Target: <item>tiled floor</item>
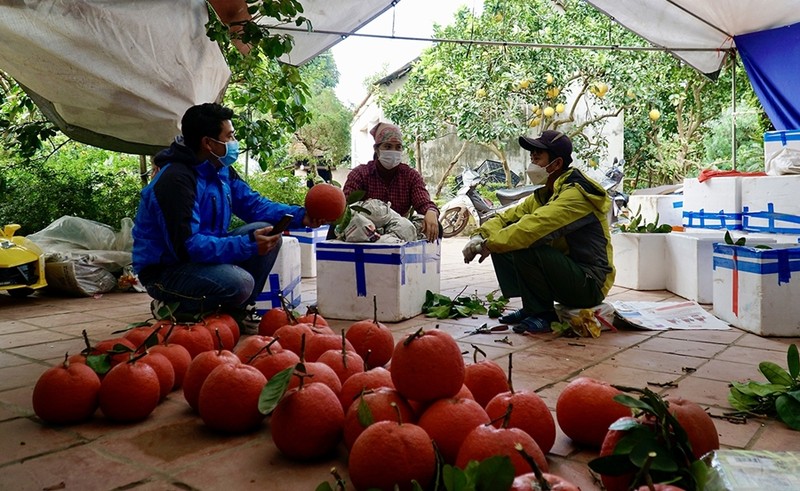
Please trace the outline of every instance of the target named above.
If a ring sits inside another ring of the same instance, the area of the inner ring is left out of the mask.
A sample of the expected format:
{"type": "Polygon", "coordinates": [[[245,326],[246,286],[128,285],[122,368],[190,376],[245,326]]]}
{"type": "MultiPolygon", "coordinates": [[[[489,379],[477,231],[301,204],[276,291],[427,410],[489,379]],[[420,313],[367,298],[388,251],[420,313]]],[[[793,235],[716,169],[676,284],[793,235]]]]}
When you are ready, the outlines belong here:
{"type": "MultiPolygon", "coordinates": [[[[145,422],[128,425],[110,424],[99,413],[87,424],[65,427],[45,427],[32,413],[31,392],[40,374],[63,357],[65,352],[76,353],[82,349],[81,331],[86,329],[93,342],[110,337],[112,332],[149,317],[149,298],[144,294],[120,293],[91,298],[64,298],[38,295],[21,301],[0,293],[0,490],[212,490],[223,489],[314,490],[323,480],[334,484],[329,472],[334,465],[346,478],[347,453],[342,448],[334,459],[311,463],[296,463],[283,458],[271,442],[268,420],[258,432],[234,437],[216,434],[205,429],[198,416],[192,413],[180,392],[173,392],[145,422]]],[[[714,416],[730,410],[726,398],[729,380],[762,379],[756,368],[759,362],[768,359],[784,366],[787,346],[798,339],[763,338],[735,329],[724,331],[661,331],[624,330],[604,333],[598,339],[569,339],[509,334],[512,345],[495,342],[507,334],[466,335],[466,331],[490,320],[486,317],[439,321],[420,316],[390,326],[397,339],[421,327],[438,325],[456,337],[465,349],[475,343],[504,366],[509,351],[514,353],[514,388],[538,390],[553,411],[558,394],[570,379],[585,375],[628,386],[647,386],[662,393],[679,394],[703,405],[714,416]],[[664,389],[652,384],[675,385],[664,389]]],[[[777,450],[800,450],[800,435],[775,420],[750,418],[745,425],[715,418],[723,447],[777,450]]],[[[464,239],[447,239],[443,246],[441,292],[452,296],[462,291],[483,295],[498,288],[489,262],[464,266],[460,252],[464,239]]],[[[552,472],[561,474],[587,491],[600,488],[585,463],[597,454],[574,446],[560,431],[549,457],[552,472]]],[[[678,301],[670,292],[640,292],[614,287],[609,300],[678,301]]],[[[316,295],[314,279],[303,279],[303,304],[312,303],[316,295]]],[[[334,327],[348,327],[349,321],[331,321],[334,327]]]]}

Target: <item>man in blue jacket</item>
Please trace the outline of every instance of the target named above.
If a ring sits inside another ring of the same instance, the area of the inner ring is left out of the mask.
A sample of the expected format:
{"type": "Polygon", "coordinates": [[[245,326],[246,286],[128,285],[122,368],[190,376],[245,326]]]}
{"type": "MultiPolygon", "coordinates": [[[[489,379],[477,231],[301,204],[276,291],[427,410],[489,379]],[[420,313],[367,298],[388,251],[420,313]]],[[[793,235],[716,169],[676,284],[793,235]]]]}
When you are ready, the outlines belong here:
{"type": "Polygon", "coordinates": [[[190,107],[181,119],[182,137],[156,156],[155,165],[159,170],[149,185],[143,188],[133,230],[133,268],[152,298],[166,304],[178,303],[177,313],[202,314],[220,309],[239,314],[254,304],[273,266],[281,244],[281,234],[269,235],[272,226],[287,214],[294,216],[289,227],[318,227],[324,222],[307,217],[304,208],[273,202],[253,191],[232,167],[238,156],[239,151],[232,124],[233,111],[214,102],[190,107]],[[247,224],[229,232],[232,214],[238,217],[247,224]]]}

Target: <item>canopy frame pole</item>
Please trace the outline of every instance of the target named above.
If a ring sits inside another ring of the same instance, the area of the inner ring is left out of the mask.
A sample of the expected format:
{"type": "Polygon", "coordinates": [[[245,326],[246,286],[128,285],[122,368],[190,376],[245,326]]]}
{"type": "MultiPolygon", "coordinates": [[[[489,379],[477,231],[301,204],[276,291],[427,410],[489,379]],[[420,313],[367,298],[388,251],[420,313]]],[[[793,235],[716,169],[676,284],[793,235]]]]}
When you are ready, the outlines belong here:
{"type": "Polygon", "coordinates": [[[736,122],[737,115],[736,92],[736,52],[731,50],[731,69],[732,73],[731,82],[731,97],[732,113],[731,126],[732,170],[736,170],[737,166],[737,157],[736,134],[737,125],[736,122]]]}

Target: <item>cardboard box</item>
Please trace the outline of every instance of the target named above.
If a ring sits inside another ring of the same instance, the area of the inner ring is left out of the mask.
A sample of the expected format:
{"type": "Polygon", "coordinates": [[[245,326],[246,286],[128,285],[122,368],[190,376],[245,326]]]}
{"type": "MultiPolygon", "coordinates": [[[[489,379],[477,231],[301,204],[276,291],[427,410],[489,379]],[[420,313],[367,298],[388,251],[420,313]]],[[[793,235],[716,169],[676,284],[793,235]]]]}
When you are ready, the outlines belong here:
{"type": "Polygon", "coordinates": [[[714,273],[713,298],[713,311],[716,316],[739,328],[764,336],[800,336],[800,288],[800,245],[775,244],[773,249],[761,249],[752,247],[715,244],[713,262],[714,273]]]}
{"type": "Polygon", "coordinates": [[[684,192],[682,222],[685,227],[737,230],[742,229],[741,182],[741,177],[716,177],[700,182],[696,179],[690,178],[684,179],[684,192]]]}
{"type": "Polygon", "coordinates": [[[329,225],[324,225],[317,228],[312,228],[308,227],[301,229],[291,229],[286,231],[285,235],[297,238],[300,244],[301,256],[301,276],[304,278],[311,278],[316,277],[317,272],[316,261],[316,245],[326,239],[329,229],[329,225]]]}
{"type": "Polygon", "coordinates": [[[277,307],[281,307],[280,294],[295,308],[301,303],[301,255],[298,239],[293,237],[283,236],[281,248],[261,294],[257,297],[256,309],[260,316],[267,310],[277,307]]]}
{"type": "Polygon", "coordinates": [[[800,175],[786,175],[784,176],[773,176],[751,177],[742,178],[741,185],[742,227],[746,231],[782,234],[800,234],[800,200],[797,195],[800,188],[800,175]]]}
{"type": "MultiPolygon", "coordinates": [[[[701,233],[685,232],[674,232],[667,234],[665,239],[666,289],[686,299],[695,301],[701,304],[711,304],[713,300],[713,243],[724,243],[724,231],[706,231],[701,233]]],[[[775,238],[755,238],[747,236],[746,243],[752,245],[776,243],[775,238]]],[[[734,240],[744,235],[740,233],[732,235],[734,240]]]]}
{"type": "Polygon", "coordinates": [[[317,243],[317,307],[323,316],[337,319],[358,320],[373,318],[373,296],[377,297],[377,319],[382,322],[396,322],[419,315],[428,290],[438,293],[440,288],[441,242],[429,243],[423,240],[400,244],[352,243],[333,240],[317,243]]]}
{"type": "Polygon", "coordinates": [[[642,217],[647,223],[655,223],[657,218],[659,224],[681,225],[683,216],[683,200],[684,198],[682,194],[673,194],[669,195],[630,195],[627,207],[634,215],[639,209],[642,217]]]}
{"type": "Polygon", "coordinates": [[[616,269],[615,285],[636,290],[664,290],[666,285],[665,237],[669,234],[653,233],[613,233],[611,237],[614,256],[614,265],[616,269]]]}

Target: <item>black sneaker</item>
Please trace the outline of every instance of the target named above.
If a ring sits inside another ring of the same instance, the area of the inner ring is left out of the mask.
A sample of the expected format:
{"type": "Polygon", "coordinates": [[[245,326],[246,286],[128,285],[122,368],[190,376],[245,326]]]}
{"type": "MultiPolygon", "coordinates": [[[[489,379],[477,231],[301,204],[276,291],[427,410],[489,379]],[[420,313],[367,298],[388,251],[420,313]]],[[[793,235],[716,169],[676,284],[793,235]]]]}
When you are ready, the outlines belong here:
{"type": "Polygon", "coordinates": [[[526,312],[522,309],[520,309],[508,314],[499,317],[498,322],[505,324],[518,324],[531,315],[526,312]]]}
{"type": "Polygon", "coordinates": [[[240,328],[243,334],[258,334],[261,317],[258,313],[254,305],[247,307],[246,312],[244,316],[240,322],[240,328]]]}

